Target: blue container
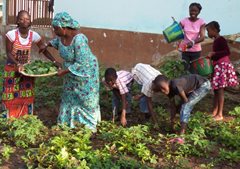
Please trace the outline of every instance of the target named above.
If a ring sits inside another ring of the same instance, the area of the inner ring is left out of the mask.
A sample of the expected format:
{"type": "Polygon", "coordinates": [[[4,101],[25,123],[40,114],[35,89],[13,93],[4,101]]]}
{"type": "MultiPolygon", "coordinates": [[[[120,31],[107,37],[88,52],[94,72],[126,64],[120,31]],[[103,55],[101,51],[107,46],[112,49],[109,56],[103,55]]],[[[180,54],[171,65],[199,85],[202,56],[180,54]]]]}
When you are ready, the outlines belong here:
{"type": "Polygon", "coordinates": [[[166,28],[163,32],[163,34],[168,43],[170,43],[184,38],[184,33],[180,24],[176,21],[174,21],[174,23],[170,26],[166,28]]]}

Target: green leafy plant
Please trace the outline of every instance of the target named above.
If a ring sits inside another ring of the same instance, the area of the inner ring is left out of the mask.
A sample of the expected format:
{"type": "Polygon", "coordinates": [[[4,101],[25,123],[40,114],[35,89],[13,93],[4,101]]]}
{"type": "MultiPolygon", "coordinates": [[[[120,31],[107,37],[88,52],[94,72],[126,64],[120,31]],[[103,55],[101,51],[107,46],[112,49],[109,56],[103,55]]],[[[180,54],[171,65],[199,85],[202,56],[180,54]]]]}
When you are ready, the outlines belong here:
{"type": "Polygon", "coordinates": [[[230,111],[229,114],[237,117],[240,117],[240,106],[238,106],[233,109],[235,110],[230,111]]]}
{"type": "MultiPolygon", "coordinates": [[[[228,164],[230,168],[237,168],[239,160],[240,132],[240,128],[239,105],[228,113],[234,116],[232,120],[221,122],[214,122],[210,116],[202,112],[192,112],[187,131],[184,137],[184,144],[174,143],[169,140],[180,136],[171,133],[170,128],[170,116],[168,111],[164,108],[165,103],[161,101],[161,105],[155,106],[155,111],[159,117],[159,130],[154,129],[152,123],[146,123],[142,125],[131,126],[127,128],[119,126],[108,121],[103,121],[99,124],[97,133],[92,133],[81,125],[74,129],[64,126],[55,126],[51,128],[47,128],[35,117],[30,116],[18,119],[12,119],[0,118],[0,164],[0,169],[16,148],[24,152],[23,159],[28,168],[51,168],[96,169],[100,168],[109,169],[126,169],[171,168],[193,168],[193,165],[200,168],[217,168],[223,165],[228,164]],[[192,161],[192,159],[196,159],[196,163],[192,161]]],[[[37,109],[51,109],[59,105],[62,86],[62,79],[57,77],[48,77],[44,78],[36,78],[35,82],[36,105],[37,109]]],[[[101,98],[100,101],[103,116],[111,115],[111,92],[106,91],[101,84],[100,91],[101,98]]],[[[180,64],[174,62],[172,64],[164,65],[166,72],[170,78],[177,76],[184,73],[181,68],[179,73],[174,66],[182,68],[180,64]]],[[[133,93],[138,93],[139,90],[135,84],[133,93]]],[[[101,78],[104,74],[104,69],[100,68],[101,78]]],[[[135,110],[139,105],[136,104],[133,109],[135,110]]],[[[2,81],[0,71],[0,86],[2,81]]],[[[179,128],[179,123],[177,123],[175,128],[179,128]]],[[[4,66],[0,65],[0,69],[4,66]]]]}
{"type": "Polygon", "coordinates": [[[109,150],[110,150],[116,153],[125,154],[133,154],[140,158],[143,163],[147,161],[154,164],[156,163],[157,156],[152,154],[151,152],[146,145],[146,144],[155,142],[153,141],[155,140],[148,135],[149,129],[147,126],[142,125],[134,126],[129,128],[117,127],[113,127],[112,125],[106,126],[103,121],[103,126],[102,130],[100,125],[100,130],[99,130],[101,134],[100,137],[111,142],[108,145],[109,150]]]}
{"type": "Polygon", "coordinates": [[[17,119],[14,118],[9,120],[8,123],[7,129],[5,132],[5,133],[8,137],[8,139],[12,140],[16,145],[17,146],[26,148],[27,147],[31,144],[35,144],[43,139],[44,135],[47,135],[46,130],[46,128],[40,120],[35,116],[31,115],[27,115],[17,119]]]}
{"type": "Polygon", "coordinates": [[[36,78],[35,83],[35,103],[34,107],[38,109],[47,107],[48,109],[55,108],[57,104],[58,106],[59,104],[61,99],[61,95],[63,88],[63,82],[62,78],[57,77],[53,76],[55,77],[46,77],[36,78]]]}
{"type": "MultiPolygon", "coordinates": [[[[3,85],[2,87],[3,83],[3,78],[4,66],[2,63],[0,66],[0,95],[2,95],[2,89],[3,85]]],[[[2,97],[0,97],[0,102],[2,99],[2,97]]],[[[1,109],[0,108],[0,110],[1,110],[1,109]]]]}
{"type": "Polygon", "coordinates": [[[30,168],[31,167],[36,166],[45,168],[51,166],[54,168],[75,168],[80,165],[83,168],[89,168],[86,160],[91,158],[92,152],[90,144],[91,131],[85,128],[71,129],[65,126],[64,128],[56,131],[56,135],[47,142],[42,144],[37,148],[27,150],[27,156],[24,157],[24,160],[30,168]]]}
{"type": "Polygon", "coordinates": [[[175,78],[188,73],[185,71],[183,61],[177,60],[171,61],[173,60],[171,60],[167,61],[164,65],[161,66],[160,71],[163,74],[169,78],[175,78]]]}
{"type": "Polygon", "coordinates": [[[232,162],[239,162],[240,160],[240,152],[239,148],[238,150],[228,150],[221,148],[220,147],[219,158],[222,160],[226,160],[232,162]]]}
{"type": "Polygon", "coordinates": [[[52,62],[48,62],[40,60],[36,60],[30,63],[31,64],[26,64],[24,67],[24,72],[31,75],[37,75],[46,74],[53,73],[57,72],[57,68],[52,62]]]}
{"type": "Polygon", "coordinates": [[[15,152],[15,151],[11,146],[4,144],[1,151],[1,154],[4,159],[7,160],[10,158],[11,154],[15,152]]]}

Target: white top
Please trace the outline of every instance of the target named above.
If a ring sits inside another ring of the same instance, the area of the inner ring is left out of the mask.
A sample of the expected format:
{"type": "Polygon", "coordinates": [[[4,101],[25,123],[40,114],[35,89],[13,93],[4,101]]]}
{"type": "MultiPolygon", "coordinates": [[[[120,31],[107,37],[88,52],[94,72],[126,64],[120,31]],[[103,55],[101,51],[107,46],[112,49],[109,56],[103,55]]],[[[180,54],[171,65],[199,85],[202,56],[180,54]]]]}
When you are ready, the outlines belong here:
{"type": "Polygon", "coordinates": [[[135,81],[139,84],[143,86],[141,92],[148,97],[152,97],[153,93],[152,88],[152,82],[158,75],[162,75],[161,74],[159,71],[147,64],[138,63],[132,70],[132,74],[135,81]]]}
{"type": "MultiPolygon", "coordinates": [[[[26,45],[30,42],[29,41],[30,32],[33,32],[32,38],[32,42],[36,43],[40,41],[41,39],[41,37],[37,32],[30,30],[29,29],[28,36],[27,38],[23,38],[20,36],[20,32],[18,35],[19,35],[19,40],[22,45],[26,45]]],[[[14,42],[16,38],[15,36],[15,32],[18,31],[18,28],[13,30],[7,32],[7,33],[6,35],[11,42],[14,42]]]]}

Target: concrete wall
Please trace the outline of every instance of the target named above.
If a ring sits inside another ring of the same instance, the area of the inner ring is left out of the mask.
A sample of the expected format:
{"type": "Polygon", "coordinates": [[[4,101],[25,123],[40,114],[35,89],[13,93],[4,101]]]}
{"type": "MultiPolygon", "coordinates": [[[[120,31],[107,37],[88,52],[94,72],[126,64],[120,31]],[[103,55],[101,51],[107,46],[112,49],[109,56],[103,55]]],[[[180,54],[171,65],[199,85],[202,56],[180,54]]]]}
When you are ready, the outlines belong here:
{"type": "MultiPolygon", "coordinates": [[[[172,23],[171,16],[173,16],[178,20],[188,15],[188,6],[193,1],[187,0],[168,0],[167,2],[164,0],[120,0],[122,1],[104,0],[101,1],[97,0],[55,0],[55,12],[66,11],[79,21],[82,26],[81,31],[86,34],[89,40],[89,44],[93,52],[99,59],[100,63],[109,66],[119,65],[124,68],[128,68],[139,62],[148,63],[157,63],[169,58],[180,59],[179,53],[176,50],[176,43],[168,44],[166,43],[161,34],[163,29],[172,23]]],[[[240,32],[240,25],[235,22],[239,20],[240,12],[238,8],[240,5],[240,0],[213,0],[209,1],[203,0],[199,0],[203,7],[200,17],[204,18],[207,22],[211,20],[218,20],[221,24],[223,34],[230,34],[240,32]]],[[[4,34],[12,27],[0,26],[0,53],[5,53],[5,39],[4,34]]],[[[45,41],[51,40],[54,36],[51,29],[44,28],[37,29],[32,28],[41,34],[45,41]]],[[[239,43],[235,42],[230,44],[233,50],[232,60],[238,60],[240,56],[239,48],[240,49],[239,43]]],[[[203,48],[203,56],[207,54],[211,49],[211,42],[204,43],[203,48]]],[[[39,56],[37,50],[33,50],[33,57],[35,58],[39,56]]],[[[57,51],[51,50],[54,56],[58,56],[57,51]]]]}
{"type": "Polygon", "coordinates": [[[240,7],[240,0],[166,0],[102,0],[55,0],[55,12],[66,11],[70,13],[73,17],[79,21],[82,26],[87,27],[132,31],[154,33],[161,34],[163,29],[172,23],[171,15],[172,16],[179,20],[189,15],[188,6],[193,2],[199,2],[203,8],[199,16],[207,22],[214,20],[220,21],[222,35],[233,34],[240,32],[240,25],[238,22],[240,15],[239,5],[240,7]]]}
{"type": "MultiPolygon", "coordinates": [[[[113,66],[118,65],[123,68],[128,68],[140,62],[147,63],[153,63],[157,64],[163,60],[170,59],[180,59],[180,54],[176,50],[176,43],[167,44],[162,35],[156,34],[134,32],[124,31],[120,31],[104,29],[82,28],[81,31],[87,36],[89,40],[89,44],[94,54],[98,57],[101,64],[108,66],[113,66]]],[[[231,58],[234,62],[240,60],[240,43],[238,42],[229,41],[232,50],[232,54],[231,58]]],[[[5,53],[5,34],[8,30],[14,28],[7,26],[0,26],[0,53],[5,53]]],[[[42,28],[40,29],[36,28],[32,28],[36,31],[40,33],[45,41],[51,40],[54,36],[52,29],[48,28],[42,28]]],[[[202,55],[205,56],[211,49],[211,41],[207,40],[204,42],[202,55]]],[[[39,56],[38,50],[33,50],[32,56],[35,58],[39,56]]],[[[55,49],[51,50],[54,56],[58,56],[58,53],[55,49]]]]}
{"type": "MultiPolygon", "coordinates": [[[[3,12],[2,10],[3,6],[2,0],[0,0],[0,18],[2,18],[3,12]]],[[[1,20],[0,22],[1,24],[1,20]]]]}

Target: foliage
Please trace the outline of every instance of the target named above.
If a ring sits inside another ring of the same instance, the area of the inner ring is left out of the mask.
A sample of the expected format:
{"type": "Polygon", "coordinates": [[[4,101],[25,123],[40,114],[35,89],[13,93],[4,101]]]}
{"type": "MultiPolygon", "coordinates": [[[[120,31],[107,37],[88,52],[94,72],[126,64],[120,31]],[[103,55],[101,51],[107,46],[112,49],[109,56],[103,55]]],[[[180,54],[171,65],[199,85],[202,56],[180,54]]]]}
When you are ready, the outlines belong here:
{"type": "Polygon", "coordinates": [[[240,106],[238,106],[233,109],[235,110],[230,111],[229,114],[240,118],[240,106]]]}
{"type": "MultiPolygon", "coordinates": [[[[2,89],[3,85],[2,87],[3,83],[3,73],[4,67],[3,69],[4,65],[1,64],[0,67],[0,94],[2,97],[2,89]]],[[[1,96],[0,99],[1,102],[2,98],[1,96]]]]}
{"type": "Polygon", "coordinates": [[[36,75],[47,74],[57,72],[57,68],[52,62],[48,62],[40,60],[36,60],[32,62],[31,63],[24,66],[24,72],[31,75],[36,75]]]}
{"type": "Polygon", "coordinates": [[[147,161],[153,164],[157,163],[156,162],[157,156],[152,154],[148,147],[147,148],[147,144],[154,143],[154,139],[150,136],[148,135],[149,131],[149,127],[144,125],[133,126],[128,128],[120,127],[121,126],[118,127],[110,123],[104,122],[102,122],[100,127],[99,129],[100,135],[101,133],[100,138],[110,143],[106,145],[108,149],[112,151],[114,155],[115,154],[122,154],[127,155],[132,154],[140,158],[143,163],[147,162],[147,161]]]}
{"type": "Polygon", "coordinates": [[[27,149],[27,155],[23,158],[29,168],[48,168],[46,167],[55,168],[110,168],[137,168],[145,168],[135,160],[126,158],[122,155],[117,156],[112,154],[113,149],[106,144],[102,149],[96,149],[95,151],[91,145],[91,139],[92,135],[91,131],[83,127],[74,129],[71,129],[66,127],[62,129],[57,128],[53,130],[55,130],[55,135],[47,142],[40,144],[38,148],[27,149]]]}
{"type": "Polygon", "coordinates": [[[59,105],[61,97],[63,81],[62,78],[57,77],[53,76],[55,77],[46,77],[36,78],[35,81],[35,104],[35,108],[42,108],[46,107],[49,109],[55,107],[57,106],[55,105],[59,105]]]}
{"type": "Polygon", "coordinates": [[[44,168],[50,167],[53,168],[77,168],[77,166],[84,168],[88,168],[85,160],[91,155],[91,151],[90,140],[91,132],[85,128],[78,131],[76,130],[72,130],[67,127],[62,128],[64,129],[57,128],[53,129],[56,134],[49,141],[41,143],[38,148],[34,148],[27,150],[27,155],[24,159],[28,166],[28,167],[33,168],[37,167],[44,168]]]}
{"type": "Polygon", "coordinates": [[[169,61],[165,63],[165,64],[161,66],[160,71],[163,74],[169,78],[175,78],[180,76],[183,75],[187,74],[187,70],[186,72],[184,66],[183,61],[177,60],[172,60],[174,61],[169,61]]]}
{"type": "Polygon", "coordinates": [[[2,154],[3,159],[8,160],[9,159],[11,154],[14,153],[14,149],[9,145],[4,144],[1,151],[1,156],[2,154]]]}
{"type": "Polygon", "coordinates": [[[219,157],[221,160],[224,160],[232,162],[239,162],[240,160],[240,152],[239,150],[235,150],[229,151],[221,148],[220,150],[219,157]]]}
{"type": "Polygon", "coordinates": [[[24,116],[18,119],[12,118],[14,119],[5,120],[1,119],[1,121],[0,125],[2,130],[0,134],[3,138],[8,140],[14,143],[16,146],[26,148],[30,145],[34,145],[43,140],[44,135],[47,135],[46,128],[43,124],[37,117],[32,115],[27,115],[29,116],[24,116]]]}
{"type": "MultiPolygon", "coordinates": [[[[240,162],[240,127],[239,106],[233,109],[229,114],[235,117],[234,119],[226,122],[214,122],[211,117],[202,112],[196,112],[191,115],[186,134],[183,136],[184,140],[184,145],[169,141],[180,136],[171,133],[170,126],[170,116],[163,103],[160,103],[164,106],[156,106],[155,111],[159,117],[159,130],[154,129],[151,123],[146,123],[142,125],[131,126],[127,128],[122,127],[107,121],[103,121],[99,124],[97,133],[93,133],[87,129],[81,126],[74,129],[62,126],[58,126],[48,129],[34,116],[28,116],[18,119],[6,119],[0,118],[0,144],[1,146],[0,163],[6,161],[17,147],[25,152],[23,159],[28,168],[89,168],[120,169],[129,168],[133,169],[144,168],[192,168],[192,159],[204,159],[204,164],[199,164],[198,168],[214,168],[219,162],[220,165],[227,163],[230,167],[235,166],[240,162]]],[[[36,108],[52,108],[59,104],[63,83],[61,78],[55,77],[47,77],[35,79],[36,108]]],[[[111,109],[111,92],[107,92],[102,84],[100,87],[100,103],[103,115],[110,115],[111,109]]],[[[175,73],[181,73],[172,69],[172,65],[168,64],[171,69],[167,73],[170,78],[175,77],[175,73]]],[[[103,77],[104,71],[101,67],[100,73],[100,77],[103,77]]],[[[134,89],[134,93],[140,91],[135,84],[134,89]]],[[[161,68],[169,69],[166,64],[161,68]]],[[[179,123],[177,123],[175,128],[179,129],[179,123]]],[[[0,86],[2,81],[0,78],[0,86]]]]}
{"type": "MultiPolygon", "coordinates": [[[[184,137],[184,144],[173,143],[169,140],[180,136],[174,135],[165,135],[160,133],[154,137],[149,125],[139,125],[126,128],[119,126],[110,122],[102,121],[98,127],[98,133],[93,133],[87,129],[81,126],[74,129],[71,129],[65,126],[58,127],[54,127],[48,131],[49,135],[41,140],[41,134],[37,137],[39,141],[39,145],[29,147],[32,143],[25,147],[26,154],[23,159],[29,168],[110,168],[153,168],[158,167],[165,168],[191,168],[189,162],[189,157],[207,157],[213,152],[219,152],[212,161],[209,157],[209,165],[201,164],[201,168],[210,168],[216,165],[216,161],[230,161],[230,165],[239,162],[239,145],[240,139],[239,134],[239,118],[227,123],[218,123],[213,121],[211,117],[201,112],[196,112],[190,119],[187,132],[184,137]],[[163,159],[158,162],[159,158],[163,159]]],[[[31,128],[38,126],[36,122],[32,122],[34,126],[25,121],[25,125],[22,124],[22,119],[15,119],[16,122],[5,119],[0,119],[1,136],[6,144],[6,139],[17,143],[18,140],[26,140],[26,133],[32,133],[22,126],[28,126],[31,128]],[[15,138],[14,132],[24,128],[25,132],[21,131],[15,138]],[[15,126],[10,128],[9,124],[15,126]],[[18,124],[16,126],[12,124],[18,124]]],[[[168,112],[159,106],[156,110],[161,113],[163,119],[168,112]]],[[[4,156],[6,157],[12,152],[6,148],[4,156]]],[[[34,133],[39,133],[35,131],[34,133]]]]}
{"type": "MultiPolygon", "coordinates": [[[[191,118],[188,124],[188,128],[187,133],[183,136],[184,140],[184,144],[181,144],[170,142],[169,139],[175,138],[180,136],[174,135],[167,135],[165,147],[165,150],[162,150],[164,156],[167,161],[168,165],[171,166],[177,167],[182,159],[187,157],[196,156],[208,158],[211,153],[216,152],[219,148],[218,158],[215,158],[216,161],[212,161],[208,162],[213,166],[215,162],[221,160],[221,162],[226,161],[237,162],[239,161],[240,147],[239,143],[240,141],[239,124],[240,120],[236,119],[230,122],[226,123],[218,123],[213,121],[211,117],[201,112],[196,112],[191,118]]],[[[164,137],[161,134],[160,137],[164,137]]]]}

